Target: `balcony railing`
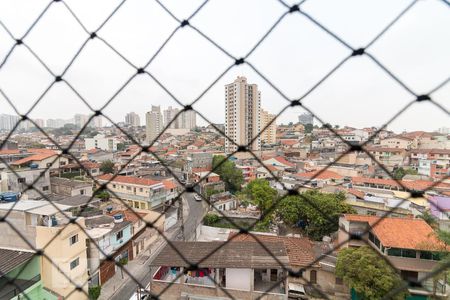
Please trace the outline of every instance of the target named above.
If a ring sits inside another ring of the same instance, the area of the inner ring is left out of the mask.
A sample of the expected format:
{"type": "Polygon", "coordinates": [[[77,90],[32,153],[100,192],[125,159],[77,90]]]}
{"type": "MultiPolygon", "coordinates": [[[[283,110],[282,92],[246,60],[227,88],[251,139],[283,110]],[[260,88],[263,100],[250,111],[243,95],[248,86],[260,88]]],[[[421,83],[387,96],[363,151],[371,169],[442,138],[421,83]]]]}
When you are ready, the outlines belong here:
{"type": "Polygon", "coordinates": [[[40,273],[34,277],[28,280],[16,279],[14,280],[14,284],[12,283],[8,283],[3,286],[0,292],[0,299],[2,300],[11,299],[21,294],[33,285],[40,281],[41,279],[40,273]]]}

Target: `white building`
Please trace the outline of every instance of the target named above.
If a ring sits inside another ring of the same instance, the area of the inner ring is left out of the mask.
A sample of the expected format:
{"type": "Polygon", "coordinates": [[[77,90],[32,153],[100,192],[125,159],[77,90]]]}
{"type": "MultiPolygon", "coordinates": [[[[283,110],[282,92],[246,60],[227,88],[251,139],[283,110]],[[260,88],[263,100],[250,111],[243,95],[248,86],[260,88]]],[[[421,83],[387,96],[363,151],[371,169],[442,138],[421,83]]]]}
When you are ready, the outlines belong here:
{"type": "MultiPolygon", "coordinates": [[[[260,109],[261,95],[256,84],[248,84],[246,78],[242,76],[238,76],[234,82],[225,86],[225,134],[238,145],[248,146],[252,150],[260,150],[261,144],[261,140],[258,135],[260,131],[260,109]],[[253,142],[251,141],[257,136],[258,136],[253,142]]],[[[229,153],[234,151],[238,148],[227,139],[225,139],[225,152],[229,153]]]]}
{"type": "Polygon", "coordinates": [[[275,121],[274,121],[269,125],[268,125],[276,116],[263,109],[261,109],[261,113],[260,122],[261,122],[260,129],[262,132],[260,137],[263,144],[267,144],[271,145],[276,143],[276,136],[277,126],[275,121]]]}
{"type": "Polygon", "coordinates": [[[61,119],[48,119],[46,122],[46,127],[53,128],[59,128],[64,127],[64,125],[68,123],[68,121],[61,119]]]}
{"type": "Polygon", "coordinates": [[[185,111],[181,113],[181,121],[180,128],[184,129],[188,129],[190,130],[196,127],[196,112],[193,110],[188,110],[190,111],[185,111]]]}
{"type": "Polygon", "coordinates": [[[20,119],[20,117],[15,115],[0,114],[0,130],[12,130],[16,124],[20,119]]]}
{"type": "Polygon", "coordinates": [[[163,115],[162,117],[160,106],[154,106],[152,105],[151,111],[147,112],[146,115],[146,142],[150,144],[151,143],[152,143],[154,139],[156,139],[163,129],[163,115]]]}
{"type": "Polygon", "coordinates": [[[89,116],[81,114],[75,114],[74,117],[74,121],[75,125],[79,128],[81,128],[88,122],[89,118],[89,116]]]}
{"type": "Polygon", "coordinates": [[[179,114],[179,109],[177,108],[172,108],[172,106],[170,106],[165,110],[163,111],[164,117],[164,127],[167,127],[170,122],[172,122],[169,127],[170,128],[175,129],[180,128],[180,117],[177,117],[178,112],[179,114]]]}
{"type": "Polygon", "coordinates": [[[99,134],[92,138],[85,138],[85,149],[88,150],[96,148],[97,149],[101,149],[107,151],[117,151],[117,145],[119,141],[113,137],[106,137],[103,135],[99,134]]]}
{"type": "Polygon", "coordinates": [[[125,123],[129,125],[129,126],[133,126],[136,127],[140,126],[140,118],[138,114],[134,112],[129,112],[131,113],[126,114],[125,119],[125,123]]]}

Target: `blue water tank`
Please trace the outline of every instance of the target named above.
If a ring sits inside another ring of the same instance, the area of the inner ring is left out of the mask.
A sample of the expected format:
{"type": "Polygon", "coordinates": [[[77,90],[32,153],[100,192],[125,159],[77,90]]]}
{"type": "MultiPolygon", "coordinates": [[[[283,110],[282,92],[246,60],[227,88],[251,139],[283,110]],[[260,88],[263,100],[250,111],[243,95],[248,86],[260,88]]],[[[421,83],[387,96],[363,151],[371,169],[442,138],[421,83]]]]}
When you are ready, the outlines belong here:
{"type": "Polygon", "coordinates": [[[29,165],[30,169],[38,169],[39,165],[38,167],[38,164],[34,163],[32,163],[29,165]]]}
{"type": "Polygon", "coordinates": [[[0,193],[0,200],[2,201],[11,202],[15,202],[19,200],[19,193],[15,192],[3,192],[5,193],[0,193]]]}

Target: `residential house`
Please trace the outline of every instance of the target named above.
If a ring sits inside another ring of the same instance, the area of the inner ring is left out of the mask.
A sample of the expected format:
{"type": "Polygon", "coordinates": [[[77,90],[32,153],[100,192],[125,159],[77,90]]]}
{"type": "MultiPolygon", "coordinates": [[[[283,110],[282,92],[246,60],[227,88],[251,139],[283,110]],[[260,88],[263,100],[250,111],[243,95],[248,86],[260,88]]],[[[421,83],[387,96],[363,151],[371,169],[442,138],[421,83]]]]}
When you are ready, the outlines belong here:
{"type": "Polygon", "coordinates": [[[88,255],[88,262],[90,281],[91,286],[103,285],[107,281],[116,274],[120,267],[116,263],[123,259],[130,260],[134,260],[131,238],[132,240],[132,230],[133,226],[131,222],[125,221],[122,214],[117,214],[113,216],[102,215],[92,217],[86,219],[86,233],[89,239],[87,239],[88,255]],[[114,261],[105,259],[109,255],[113,255],[114,261]]]}
{"type": "Polygon", "coordinates": [[[366,147],[366,149],[375,159],[378,163],[382,165],[386,168],[392,171],[396,167],[401,167],[408,164],[407,161],[408,158],[407,153],[403,148],[373,147],[366,147]]]}
{"type": "Polygon", "coordinates": [[[232,297],[238,299],[254,299],[264,295],[264,299],[271,300],[287,299],[287,273],[286,268],[290,262],[285,245],[281,243],[271,242],[264,243],[264,249],[259,243],[253,242],[187,242],[173,241],[171,246],[166,245],[150,264],[158,269],[153,273],[150,284],[152,292],[157,294],[164,290],[165,299],[195,298],[220,299],[232,297]],[[184,271],[190,267],[188,262],[198,263],[197,269],[184,271]]]}
{"type": "Polygon", "coordinates": [[[51,177],[50,180],[51,188],[51,192],[58,195],[69,196],[74,196],[81,195],[92,196],[93,193],[92,184],[88,182],[58,177],[51,177]]]}
{"type": "Polygon", "coordinates": [[[301,185],[307,185],[313,187],[322,187],[326,185],[331,185],[341,183],[344,177],[335,172],[327,170],[319,170],[313,171],[308,172],[298,173],[292,176],[299,181],[301,185]]]}
{"type": "Polygon", "coordinates": [[[296,165],[293,163],[287,160],[282,156],[277,156],[275,157],[269,158],[263,161],[263,164],[267,166],[273,166],[282,169],[283,171],[290,172],[295,172],[296,168],[296,165]]]}
{"type": "Polygon", "coordinates": [[[59,156],[56,151],[44,149],[39,149],[36,153],[21,159],[14,161],[10,163],[11,166],[20,168],[27,167],[32,167],[42,169],[48,168],[51,169],[58,169],[62,166],[68,163],[68,158],[63,156],[59,156]]]}
{"type": "Polygon", "coordinates": [[[97,148],[106,151],[117,151],[117,144],[119,144],[119,140],[113,137],[105,137],[105,135],[99,134],[98,133],[95,137],[91,138],[85,138],[85,149],[88,150],[97,148]]]}
{"type": "Polygon", "coordinates": [[[177,190],[172,179],[157,180],[127,176],[114,176],[111,174],[105,174],[97,177],[99,184],[106,183],[111,195],[111,199],[115,200],[121,203],[125,201],[130,207],[142,209],[155,209],[170,203],[171,200],[177,197],[177,190]]]}
{"type": "Polygon", "coordinates": [[[430,211],[433,216],[438,220],[439,226],[440,229],[446,231],[450,232],[450,197],[446,196],[433,196],[429,198],[430,207],[430,211]]]}
{"type": "Polygon", "coordinates": [[[410,294],[418,299],[427,299],[427,296],[433,295],[443,297],[447,297],[448,293],[446,289],[446,279],[433,282],[433,278],[428,278],[439,264],[439,253],[449,251],[450,247],[438,238],[437,235],[429,225],[422,219],[400,218],[353,215],[344,215],[339,220],[338,244],[343,246],[340,248],[353,247],[359,247],[364,245],[368,245],[372,248],[380,255],[387,259],[400,275],[408,284],[408,290],[410,294]],[[358,235],[358,239],[351,238],[358,235]]]}
{"type": "Polygon", "coordinates": [[[57,300],[57,296],[56,296],[44,288],[41,277],[41,262],[43,258],[32,251],[26,251],[22,249],[10,249],[0,248],[0,299],[36,299],[57,300]]]}
{"type": "Polygon", "coordinates": [[[88,161],[80,161],[78,164],[78,162],[67,164],[61,167],[59,171],[60,171],[60,175],[65,174],[71,174],[81,176],[85,176],[92,177],[97,176],[101,174],[100,169],[101,164],[99,163],[88,161]]]}
{"type": "Polygon", "coordinates": [[[88,279],[86,245],[85,241],[87,237],[84,232],[85,220],[82,216],[76,219],[76,225],[69,222],[73,215],[68,211],[71,207],[56,203],[49,204],[47,201],[21,200],[17,202],[0,204],[0,216],[8,215],[8,223],[0,223],[0,230],[2,234],[0,241],[0,247],[5,248],[27,249],[33,251],[37,249],[45,249],[45,256],[41,262],[41,280],[44,287],[59,296],[68,299],[86,299],[87,288],[85,284],[88,279]],[[76,285],[82,286],[83,291],[73,291],[76,285]]]}
{"type": "Polygon", "coordinates": [[[225,192],[219,193],[212,195],[209,199],[211,204],[214,208],[214,211],[221,210],[219,211],[224,211],[233,210],[237,208],[238,202],[236,197],[229,192],[227,191],[225,192]]]}
{"type": "Polygon", "coordinates": [[[192,182],[195,183],[199,182],[197,186],[197,192],[205,196],[209,196],[212,193],[225,192],[225,183],[221,180],[219,175],[212,172],[204,172],[197,172],[192,174],[192,182]]]}
{"type": "Polygon", "coordinates": [[[13,192],[22,194],[21,199],[41,199],[44,197],[49,195],[51,191],[50,173],[48,169],[26,168],[21,168],[13,171],[7,170],[0,172],[0,192],[13,192]],[[31,186],[34,188],[27,188],[31,186]]]}
{"type": "Polygon", "coordinates": [[[398,135],[396,136],[390,137],[380,140],[380,146],[384,148],[395,148],[407,150],[411,149],[415,149],[417,146],[417,141],[415,141],[415,138],[406,136],[398,135]]]}

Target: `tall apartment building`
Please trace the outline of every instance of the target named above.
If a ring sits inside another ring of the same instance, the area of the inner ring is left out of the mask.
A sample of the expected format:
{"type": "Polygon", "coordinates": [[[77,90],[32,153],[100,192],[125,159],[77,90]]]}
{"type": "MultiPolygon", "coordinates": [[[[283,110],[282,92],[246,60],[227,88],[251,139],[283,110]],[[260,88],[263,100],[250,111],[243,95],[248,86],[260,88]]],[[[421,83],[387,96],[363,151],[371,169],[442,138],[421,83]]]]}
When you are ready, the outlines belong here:
{"type": "Polygon", "coordinates": [[[314,118],[314,116],[312,114],[308,113],[304,113],[300,115],[299,116],[299,122],[303,125],[309,124],[313,124],[314,118]]]}
{"type": "Polygon", "coordinates": [[[15,115],[1,114],[0,115],[0,130],[12,130],[16,124],[20,119],[20,117],[15,115]]]}
{"type": "Polygon", "coordinates": [[[68,121],[61,119],[48,119],[46,122],[46,127],[53,128],[59,128],[64,127],[64,125],[68,123],[68,121]]]}
{"type": "Polygon", "coordinates": [[[38,127],[39,126],[41,128],[45,127],[45,121],[42,119],[35,119],[34,121],[38,127]]]}
{"type": "Polygon", "coordinates": [[[78,128],[82,128],[88,121],[89,120],[89,116],[81,114],[75,114],[74,117],[74,123],[78,128]]]}
{"type": "Polygon", "coordinates": [[[261,123],[260,128],[262,132],[260,138],[261,136],[261,142],[264,144],[275,144],[276,142],[276,136],[277,126],[275,121],[274,121],[269,125],[268,125],[276,116],[263,109],[261,109],[261,114],[260,121],[261,123]],[[265,127],[268,126],[267,128],[265,127]]]}
{"type": "Polygon", "coordinates": [[[190,110],[181,113],[181,121],[180,128],[187,129],[192,129],[196,127],[196,113],[194,110],[190,110]]]}
{"type": "Polygon", "coordinates": [[[126,114],[125,119],[125,123],[131,126],[137,127],[140,126],[140,118],[138,114],[134,112],[129,112],[131,113],[126,114]]]}
{"type": "Polygon", "coordinates": [[[152,104],[151,111],[147,112],[146,115],[146,142],[151,143],[158,135],[163,129],[163,115],[162,117],[160,106],[153,106],[152,104]]]}
{"type": "Polygon", "coordinates": [[[173,128],[175,129],[180,128],[181,119],[180,116],[176,118],[177,114],[179,113],[179,109],[177,108],[172,108],[172,106],[170,106],[165,110],[163,111],[164,117],[164,127],[168,126],[169,123],[172,122],[169,127],[169,128],[173,128]],[[173,123],[172,121],[173,119],[173,123]]]}
{"type": "MultiPolygon", "coordinates": [[[[246,146],[251,142],[253,138],[257,136],[260,131],[260,109],[261,95],[256,84],[248,84],[246,78],[239,75],[233,83],[225,85],[225,132],[227,136],[237,144],[246,146]]],[[[225,152],[229,153],[234,151],[238,148],[227,139],[225,139],[225,152]]],[[[261,144],[261,140],[258,136],[251,144],[249,147],[252,150],[260,150],[261,144]]]]}
{"type": "MultiPolygon", "coordinates": [[[[89,127],[102,128],[103,126],[103,117],[101,116],[95,116],[89,123],[88,125],[89,127]]],[[[88,117],[89,119],[89,116],[88,117]]]]}

